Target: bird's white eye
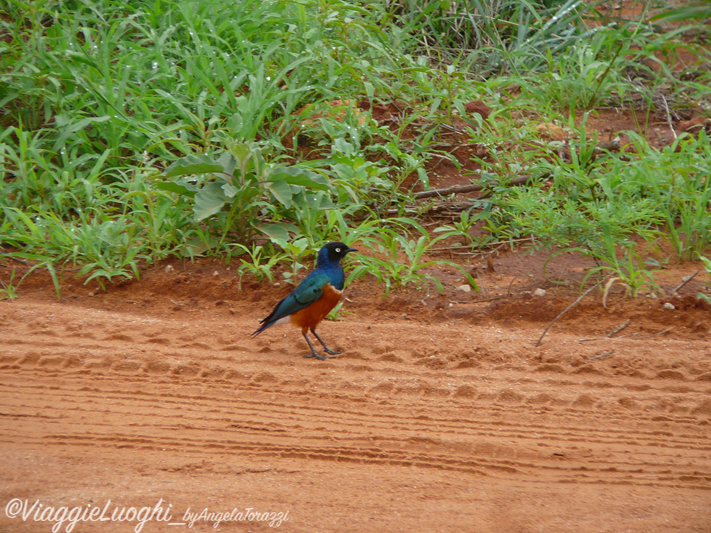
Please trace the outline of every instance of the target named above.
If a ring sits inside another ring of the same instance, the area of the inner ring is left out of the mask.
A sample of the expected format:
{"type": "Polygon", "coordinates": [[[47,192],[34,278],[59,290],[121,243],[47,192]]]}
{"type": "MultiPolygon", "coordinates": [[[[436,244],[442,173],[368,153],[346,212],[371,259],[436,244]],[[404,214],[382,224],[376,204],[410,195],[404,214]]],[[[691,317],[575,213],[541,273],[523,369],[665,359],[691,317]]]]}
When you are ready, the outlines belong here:
{"type": "Polygon", "coordinates": [[[341,248],[340,247],[335,249],[336,253],[340,253],[341,252],[341,248]]]}

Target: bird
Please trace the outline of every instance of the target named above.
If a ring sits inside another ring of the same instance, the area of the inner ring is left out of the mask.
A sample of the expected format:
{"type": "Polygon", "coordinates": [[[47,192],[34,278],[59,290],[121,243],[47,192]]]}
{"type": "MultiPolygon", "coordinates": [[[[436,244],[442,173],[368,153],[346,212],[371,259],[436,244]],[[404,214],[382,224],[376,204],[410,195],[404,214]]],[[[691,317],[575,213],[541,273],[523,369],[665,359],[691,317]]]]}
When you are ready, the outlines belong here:
{"type": "Polygon", "coordinates": [[[345,281],[345,275],[340,261],[349,253],[359,251],[341,242],[329,242],[319,250],[315,269],[307,275],[301,283],[288,295],[279,302],[268,316],[260,321],[261,325],[251,336],[255,337],[268,328],[276,324],[290,322],[297,327],[301,328],[302,333],[312,352],[303,357],[325,360],[329,357],[318,354],[308,336],[309,330],[321,344],[328,355],[336,355],[341,353],[330,349],[315,331],[318,325],[338,303],[342,297],[345,281]]]}

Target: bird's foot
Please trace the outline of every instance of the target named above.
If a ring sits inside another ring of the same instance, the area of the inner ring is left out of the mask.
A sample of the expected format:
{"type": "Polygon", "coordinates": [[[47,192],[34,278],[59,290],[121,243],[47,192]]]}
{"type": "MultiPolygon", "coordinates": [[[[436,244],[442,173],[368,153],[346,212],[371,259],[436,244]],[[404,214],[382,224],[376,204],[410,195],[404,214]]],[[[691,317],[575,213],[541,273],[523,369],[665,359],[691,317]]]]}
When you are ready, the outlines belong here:
{"type": "Polygon", "coordinates": [[[319,360],[325,360],[329,358],[330,357],[320,355],[317,353],[315,352],[310,354],[304,355],[304,358],[315,358],[319,360]]]}
{"type": "Polygon", "coordinates": [[[324,347],[324,351],[329,354],[332,355],[337,355],[342,353],[342,352],[335,350],[331,350],[330,348],[326,347],[324,347]]]}

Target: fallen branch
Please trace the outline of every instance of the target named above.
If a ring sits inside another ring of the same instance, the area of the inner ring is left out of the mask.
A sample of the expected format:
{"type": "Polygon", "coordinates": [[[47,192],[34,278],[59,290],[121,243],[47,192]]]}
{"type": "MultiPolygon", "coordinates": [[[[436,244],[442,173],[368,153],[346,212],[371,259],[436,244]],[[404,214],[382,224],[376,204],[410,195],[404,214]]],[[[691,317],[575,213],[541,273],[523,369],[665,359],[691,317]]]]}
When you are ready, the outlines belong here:
{"type": "MultiPolygon", "coordinates": [[[[413,196],[418,199],[440,196],[446,196],[454,194],[473,192],[480,191],[488,187],[479,183],[474,183],[472,184],[459,186],[455,186],[439,189],[415,192],[413,196]]],[[[535,177],[529,175],[516,178],[507,183],[510,185],[522,185],[527,183],[535,177]]]]}
{"type": "MultiPolygon", "coordinates": [[[[421,191],[413,193],[414,197],[417,199],[446,196],[454,194],[477,192],[489,187],[478,183],[473,184],[421,191]]],[[[600,143],[595,149],[596,152],[611,151],[620,151],[620,141],[618,137],[610,141],[600,143]]],[[[525,184],[534,179],[534,176],[528,175],[512,179],[508,184],[514,186],[525,184]]],[[[447,157],[439,154],[433,154],[441,159],[438,163],[447,157]]],[[[453,148],[452,152],[461,147],[453,148]]],[[[548,175],[546,179],[551,178],[548,175]]]]}
{"type": "Polygon", "coordinates": [[[679,285],[673,290],[671,294],[672,296],[675,294],[693,279],[701,272],[701,268],[693,274],[684,278],[683,279],[681,284],[679,285]]]}
{"type": "Polygon", "coordinates": [[[602,280],[591,287],[557,316],[553,319],[545,329],[535,345],[536,347],[539,346],[543,338],[552,325],[560,318],[572,308],[576,305],[588,294],[594,289],[599,286],[602,280]]]}

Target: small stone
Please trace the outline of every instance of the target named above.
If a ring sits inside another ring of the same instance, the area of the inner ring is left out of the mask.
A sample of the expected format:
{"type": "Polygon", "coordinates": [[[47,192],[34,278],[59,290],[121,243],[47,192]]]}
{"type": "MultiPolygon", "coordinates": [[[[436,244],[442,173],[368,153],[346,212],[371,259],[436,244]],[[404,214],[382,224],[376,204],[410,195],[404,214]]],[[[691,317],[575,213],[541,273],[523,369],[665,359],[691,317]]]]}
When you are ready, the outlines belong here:
{"type": "Polygon", "coordinates": [[[171,265],[167,265],[164,270],[165,273],[168,274],[174,271],[174,267],[171,265]]]}
{"type": "Polygon", "coordinates": [[[457,290],[460,291],[467,293],[471,292],[471,286],[467,284],[465,284],[457,287],[457,290]]]}
{"type": "Polygon", "coordinates": [[[533,293],[533,296],[538,297],[543,297],[545,296],[547,291],[541,288],[537,288],[533,293]]]}
{"type": "Polygon", "coordinates": [[[667,309],[671,310],[675,310],[676,308],[672,303],[668,302],[664,304],[664,308],[667,309]]]}

